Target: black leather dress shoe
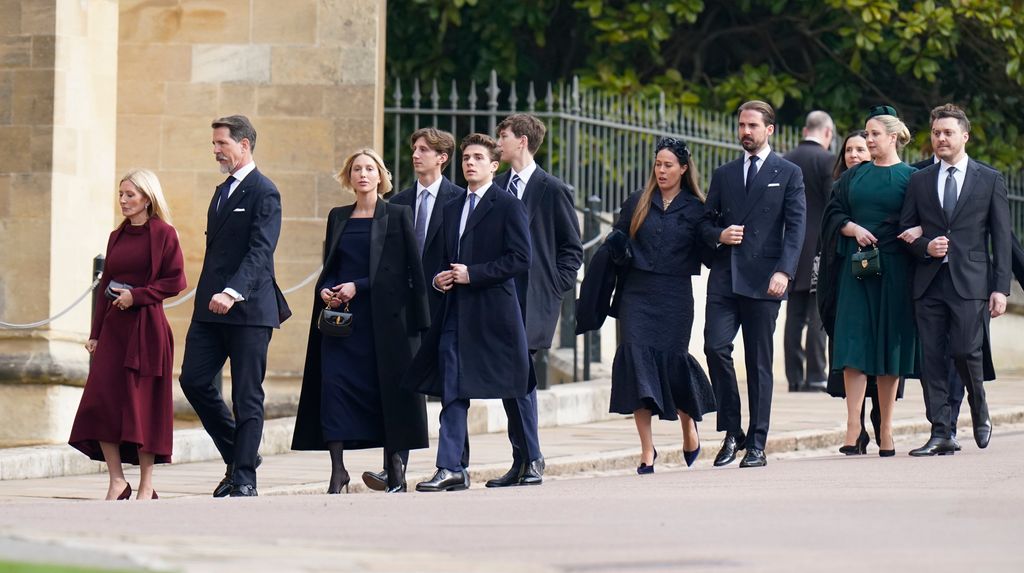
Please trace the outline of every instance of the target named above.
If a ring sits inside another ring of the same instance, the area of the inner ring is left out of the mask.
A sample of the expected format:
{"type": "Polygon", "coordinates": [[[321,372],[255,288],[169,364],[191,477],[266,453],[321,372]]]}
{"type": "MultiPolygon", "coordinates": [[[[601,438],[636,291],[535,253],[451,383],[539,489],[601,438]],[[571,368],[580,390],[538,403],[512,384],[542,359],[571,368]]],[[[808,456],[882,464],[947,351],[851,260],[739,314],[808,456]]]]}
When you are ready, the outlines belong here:
{"type": "Polygon", "coordinates": [[[387,486],[387,471],[375,472],[371,472],[367,471],[362,473],[362,480],[369,489],[376,491],[384,491],[387,486]]]}
{"type": "Polygon", "coordinates": [[[469,479],[468,472],[464,471],[454,472],[440,467],[429,481],[421,482],[416,486],[416,490],[420,492],[434,492],[463,490],[469,488],[469,479]]]}
{"type": "Polygon", "coordinates": [[[531,461],[531,462],[525,466],[525,469],[519,481],[520,485],[539,485],[543,482],[544,462],[542,458],[531,461]]]}
{"type": "Polygon", "coordinates": [[[960,444],[955,436],[953,436],[949,439],[953,442],[954,446],[954,450],[958,452],[962,450],[962,448],[960,444]]]}
{"type": "Polygon", "coordinates": [[[734,461],[738,450],[744,449],[745,445],[745,437],[741,434],[739,435],[727,434],[717,455],[713,464],[714,466],[719,467],[727,465],[734,461]]]}
{"type": "Polygon", "coordinates": [[[258,496],[257,490],[254,486],[246,484],[232,486],[229,497],[254,497],[258,496]]]}
{"type": "Polygon", "coordinates": [[[939,455],[951,455],[955,453],[955,445],[952,439],[948,438],[931,437],[925,445],[919,448],[911,450],[909,454],[915,457],[923,457],[939,455]]]}
{"type": "MultiPolygon", "coordinates": [[[[214,498],[226,497],[230,494],[234,484],[232,476],[233,474],[234,468],[233,464],[227,464],[225,476],[218,484],[213,493],[214,498]]],[[[257,454],[255,465],[255,468],[259,468],[262,463],[263,459],[261,455],[257,454]]]]}
{"type": "Polygon", "coordinates": [[[485,486],[489,488],[518,486],[526,470],[526,464],[514,461],[510,469],[502,476],[486,481],[485,486]]]}
{"type": "Polygon", "coordinates": [[[992,428],[992,423],[986,412],[985,418],[979,422],[981,423],[975,423],[973,428],[975,441],[979,448],[983,449],[988,446],[991,438],[992,428]]]}
{"type": "Polygon", "coordinates": [[[748,448],[744,456],[739,465],[740,468],[757,467],[763,467],[767,465],[767,462],[765,454],[763,450],[752,448],[748,448]]]}

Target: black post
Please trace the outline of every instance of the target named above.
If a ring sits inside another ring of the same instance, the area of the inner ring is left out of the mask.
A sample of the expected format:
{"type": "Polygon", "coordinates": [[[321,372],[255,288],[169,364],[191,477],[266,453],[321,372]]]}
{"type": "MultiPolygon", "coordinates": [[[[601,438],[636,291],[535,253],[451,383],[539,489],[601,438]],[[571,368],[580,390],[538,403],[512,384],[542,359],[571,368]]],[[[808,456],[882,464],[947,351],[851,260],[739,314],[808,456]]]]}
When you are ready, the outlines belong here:
{"type": "MultiPolygon", "coordinates": [[[[601,234],[599,214],[601,207],[601,198],[593,194],[587,200],[587,205],[585,209],[583,236],[583,242],[589,242],[601,234]]],[[[583,380],[590,380],[590,365],[593,360],[600,360],[600,336],[599,331],[591,331],[584,334],[583,371],[583,380]]],[[[594,249],[593,247],[584,252],[584,263],[588,266],[593,255],[594,249]]]]}
{"type": "Polygon", "coordinates": [[[549,353],[548,349],[538,349],[532,357],[534,367],[537,381],[537,389],[544,390],[549,388],[548,370],[549,360],[549,353]]]}
{"type": "MultiPolygon", "coordinates": [[[[90,279],[90,284],[94,281],[101,277],[105,266],[105,254],[100,254],[93,258],[93,264],[92,273],[90,279]]],[[[92,305],[90,314],[91,318],[96,318],[94,317],[96,306],[97,296],[101,296],[103,294],[99,292],[98,283],[96,288],[93,289],[91,299],[92,305]]]]}

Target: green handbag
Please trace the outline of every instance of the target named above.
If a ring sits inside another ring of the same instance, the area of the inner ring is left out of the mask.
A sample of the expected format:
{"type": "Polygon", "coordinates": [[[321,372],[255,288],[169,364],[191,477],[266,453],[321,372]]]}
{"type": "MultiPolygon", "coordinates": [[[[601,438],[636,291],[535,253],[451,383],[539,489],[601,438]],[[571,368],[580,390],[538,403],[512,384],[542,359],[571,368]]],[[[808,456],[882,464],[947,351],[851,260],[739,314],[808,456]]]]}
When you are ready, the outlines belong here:
{"type": "Polygon", "coordinates": [[[879,252],[876,244],[871,249],[866,251],[858,246],[858,252],[851,254],[851,268],[853,276],[858,279],[881,276],[882,273],[879,252]]]}

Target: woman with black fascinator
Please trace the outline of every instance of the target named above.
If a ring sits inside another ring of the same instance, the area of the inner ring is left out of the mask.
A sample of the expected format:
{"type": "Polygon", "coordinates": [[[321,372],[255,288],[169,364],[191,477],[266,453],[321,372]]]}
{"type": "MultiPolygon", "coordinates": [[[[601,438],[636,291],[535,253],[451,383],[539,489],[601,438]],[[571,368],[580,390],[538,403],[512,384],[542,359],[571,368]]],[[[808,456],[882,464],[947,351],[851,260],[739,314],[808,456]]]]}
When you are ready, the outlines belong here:
{"type": "Polygon", "coordinates": [[[615,299],[611,313],[618,318],[621,335],[613,365],[610,412],[634,415],[642,449],[638,474],[652,474],[657,453],[653,443],[651,421],[654,414],[665,420],[681,420],[683,436],[683,457],[687,466],[693,465],[699,454],[700,446],[696,423],[707,413],[716,410],[714,394],[706,374],[688,351],[694,312],[691,277],[700,273],[703,251],[699,230],[705,223],[704,196],[699,187],[695,167],[685,141],[665,137],[658,142],[652,172],[645,188],[630,195],[623,204],[613,231],[628,247],[629,257],[618,257],[623,278],[616,287],[615,299]]]}

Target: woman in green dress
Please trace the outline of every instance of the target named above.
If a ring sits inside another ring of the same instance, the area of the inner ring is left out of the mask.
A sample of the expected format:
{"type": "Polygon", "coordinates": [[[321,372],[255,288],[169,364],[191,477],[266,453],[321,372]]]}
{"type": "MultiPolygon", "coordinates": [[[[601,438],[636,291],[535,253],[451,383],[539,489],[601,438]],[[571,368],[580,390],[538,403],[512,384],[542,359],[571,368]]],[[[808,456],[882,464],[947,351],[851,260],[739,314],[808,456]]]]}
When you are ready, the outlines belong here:
{"type": "Polygon", "coordinates": [[[861,164],[843,174],[823,216],[823,239],[828,255],[821,289],[832,291],[823,294],[834,301],[834,310],[831,314],[832,370],[842,370],[847,402],[847,431],[842,453],[864,453],[858,441],[862,429],[861,414],[868,375],[877,379],[881,420],[880,456],[887,457],[895,454],[892,437],[892,414],[900,377],[917,377],[917,336],[913,321],[910,285],[912,265],[898,239],[898,224],[904,196],[910,176],[915,170],[901,161],[899,151],[910,139],[909,131],[890,106],[881,106],[872,111],[866,125],[868,149],[873,160],[861,164]],[[878,248],[881,275],[855,278],[850,258],[855,252],[878,248]]]}

